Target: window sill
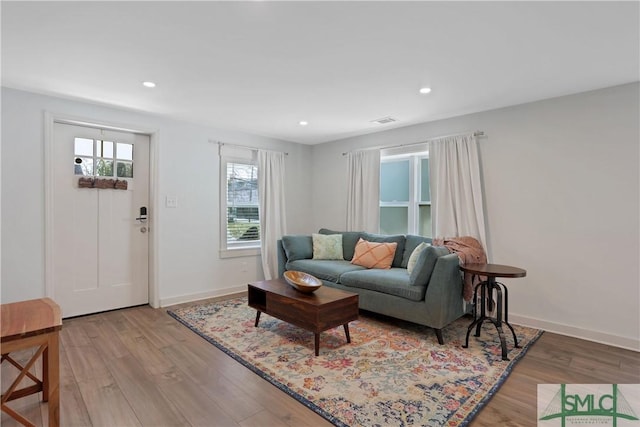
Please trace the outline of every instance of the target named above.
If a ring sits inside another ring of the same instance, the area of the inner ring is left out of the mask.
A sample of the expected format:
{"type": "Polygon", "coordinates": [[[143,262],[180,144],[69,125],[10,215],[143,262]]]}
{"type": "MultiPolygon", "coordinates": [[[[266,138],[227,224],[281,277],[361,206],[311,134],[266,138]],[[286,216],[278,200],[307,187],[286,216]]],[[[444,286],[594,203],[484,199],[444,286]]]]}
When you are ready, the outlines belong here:
{"type": "Polygon", "coordinates": [[[254,247],[250,248],[244,247],[243,248],[223,249],[219,250],[219,256],[221,259],[242,257],[257,256],[261,255],[261,247],[254,247]]]}

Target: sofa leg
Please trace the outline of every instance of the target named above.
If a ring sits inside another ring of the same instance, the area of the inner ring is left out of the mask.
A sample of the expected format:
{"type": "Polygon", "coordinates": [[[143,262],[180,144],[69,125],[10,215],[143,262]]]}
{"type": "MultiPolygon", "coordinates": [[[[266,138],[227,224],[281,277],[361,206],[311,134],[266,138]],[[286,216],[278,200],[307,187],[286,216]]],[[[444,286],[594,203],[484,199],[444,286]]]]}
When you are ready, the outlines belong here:
{"type": "Polygon", "coordinates": [[[438,343],[441,345],[445,344],[444,343],[442,332],[442,330],[440,329],[434,329],[435,333],[437,337],[438,343]]]}

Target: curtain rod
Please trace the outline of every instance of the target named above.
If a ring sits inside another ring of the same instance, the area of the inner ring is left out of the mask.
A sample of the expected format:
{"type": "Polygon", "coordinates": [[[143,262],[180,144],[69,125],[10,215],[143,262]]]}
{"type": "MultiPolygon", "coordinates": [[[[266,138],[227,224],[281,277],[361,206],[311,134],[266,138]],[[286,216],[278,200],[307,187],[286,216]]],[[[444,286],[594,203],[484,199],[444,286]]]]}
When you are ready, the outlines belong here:
{"type": "MultiPolygon", "coordinates": [[[[471,132],[466,132],[462,133],[452,134],[447,135],[432,137],[420,142],[413,143],[401,144],[389,146],[379,146],[366,148],[359,150],[354,150],[347,152],[342,153],[343,156],[355,151],[362,151],[388,149],[404,147],[408,147],[416,145],[421,145],[437,139],[439,139],[469,134],[471,132]]],[[[477,137],[481,137],[485,136],[484,131],[473,131],[473,136],[477,137]]]]}
{"type": "Polygon", "coordinates": [[[252,150],[259,150],[276,152],[280,152],[284,153],[287,157],[290,153],[278,150],[263,149],[255,147],[248,146],[236,144],[227,143],[219,141],[210,140],[209,142],[218,144],[220,148],[221,147],[225,145],[247,149],[252,150]]]}

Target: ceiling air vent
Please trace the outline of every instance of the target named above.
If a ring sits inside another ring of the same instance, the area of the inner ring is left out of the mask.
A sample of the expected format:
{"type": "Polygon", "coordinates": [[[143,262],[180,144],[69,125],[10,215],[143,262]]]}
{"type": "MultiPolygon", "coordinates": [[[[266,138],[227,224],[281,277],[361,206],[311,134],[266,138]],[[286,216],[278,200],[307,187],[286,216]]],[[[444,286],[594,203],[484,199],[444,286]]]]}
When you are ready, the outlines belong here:
{"type": "Polygon", "coordinates": [[[372,123],[381,124],[381,125],[397,122],[398,120],[392,117],[388,116],[389,117],[385,117],[371,121],[372,123]]]}

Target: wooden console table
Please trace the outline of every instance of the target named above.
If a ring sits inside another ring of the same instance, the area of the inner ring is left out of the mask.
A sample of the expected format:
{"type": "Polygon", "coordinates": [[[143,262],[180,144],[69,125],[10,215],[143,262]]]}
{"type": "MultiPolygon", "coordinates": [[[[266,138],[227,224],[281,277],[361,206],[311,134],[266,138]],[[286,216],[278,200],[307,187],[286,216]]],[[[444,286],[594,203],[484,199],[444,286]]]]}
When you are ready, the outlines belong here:
{"type": "Polygon", "coordinates": [[[486,276],[487,280],[476,285],[474,293],[474,320],[469,326],[467,331],[465,344],[462,348],[468,348],[470,331],[475,327],[476,329],[475,336],[479,337],[482,324],[487,320],[494,324],[497,330],[501,344],[502,360],[509,360],[507,356],[507,349],[502,324],[506,324],[512,333],[514,341],[514,347],[519,347],[515,331],[508,321],[508,291],[505,285],[496,281],[496,277],[509,278],[517,278],[526,276],[526,271],[517,267],[495,264],[466,264],[460,266],[460,270],[473,275],[486,276]],[[497,300],[496,314],[495,318],[487,315],[493,309],[492,296],[494,291],[496,292],[497,300]],[[480,316],[478,316],[477,309],[478,293],[479,289],[481,293],[480,300],[480,316]]]}
{"type": "Polygon", "coordinates": [[[62,327],[61,312],[59,306],[52,300],[48,298],[37,299],[0,305],[1,323],[1,363],[7,361],[21,371],[19,375],[1,396],[1,410],[6,413],[25,426],[34,426],[34,424],[5,404],[9,401],[43,391],[43,401],[48,402],[49,426],[59,427],[59,332],[62,327]],[[10,353],[34,347],[39,347],[31,359],[23,367],[11,357],[10,353]],[[42,354],[42,381],[29,371],[34,364],[42,354]],[[25,376],[34,381],[33,385],[19,389],[17,387],[25,376]]]}

